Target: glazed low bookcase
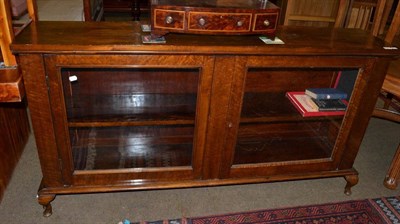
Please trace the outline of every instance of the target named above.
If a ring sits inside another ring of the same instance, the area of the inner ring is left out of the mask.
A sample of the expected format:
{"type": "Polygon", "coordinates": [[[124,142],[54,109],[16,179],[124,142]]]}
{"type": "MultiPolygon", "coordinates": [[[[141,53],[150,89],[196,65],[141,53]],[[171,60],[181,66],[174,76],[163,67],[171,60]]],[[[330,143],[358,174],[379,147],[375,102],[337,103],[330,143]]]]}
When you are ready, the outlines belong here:
{"type": "Polygon", "coordinates": [[[24,80],[43,176],[37,199],[45,208],[44,216],[52,215],[51,201],[59,194],[68,194],[240,184],[343,176],[346,180],[345,193],[349,194],[358,180],[358,174],[353,166],[389,61],[399,54],[398,50],[385,50],[383,42],[359,30],[280,27],[276,35],[284,41],[285,45],[266,45],[256,36],[209,36],[182,34],[167,34],[167,44],[142,44],[139,22],[101,23],[67,22],[34,22],[15,39],[11,49],[18,57],[24,80]],[[332,86],[340,73],[342,78],[351,73],[356,75],[345,115],[303,117],[285,95],[291,91],[303,91],[307,88],[327,88],[332,86]]]}

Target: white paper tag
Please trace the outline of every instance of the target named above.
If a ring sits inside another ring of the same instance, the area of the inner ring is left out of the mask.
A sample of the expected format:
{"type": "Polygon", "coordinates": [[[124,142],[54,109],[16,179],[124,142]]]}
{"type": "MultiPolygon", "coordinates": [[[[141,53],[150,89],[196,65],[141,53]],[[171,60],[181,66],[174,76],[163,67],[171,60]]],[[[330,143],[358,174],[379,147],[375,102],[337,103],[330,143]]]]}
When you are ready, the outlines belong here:
{"type": "Polygon", "coordinates": [[[398,48],[394,46],[389,46],[391,47],[382,47],[386,50],[397,50],[398,48]]]}
{"type": "Polygon", "coordinates": [[[260,36],[259,39],[263,41],[266,44],[277,44],[277,45],[281,44],[285,44],[280,38],[276,37],[275,38],[274,40],[270,39],[269,38],[264,36],[260,36]]]}
{"type": "Polygon", "coordinates": [[[69,76],[69,80],[70,82],[74,82],[78,80],[77,76],[73,75],[71,76],[69,76]]]}

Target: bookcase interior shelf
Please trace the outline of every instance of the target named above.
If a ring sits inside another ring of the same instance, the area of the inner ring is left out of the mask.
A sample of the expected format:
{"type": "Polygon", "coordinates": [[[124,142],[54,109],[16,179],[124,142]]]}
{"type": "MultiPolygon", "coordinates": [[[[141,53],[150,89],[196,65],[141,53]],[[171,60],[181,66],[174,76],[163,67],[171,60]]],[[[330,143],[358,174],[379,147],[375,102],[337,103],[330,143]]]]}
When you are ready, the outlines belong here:
{"type": "Polygon", "coordinates": [[[177,166],[190,166],[192,157],[193,131],[193,126],[169,126],[155,127],[151,126],[129,127],[111,127],[74,128],[70,129],[72,149],[75,170],[123,169],[128,168],[172,167],[177,166]]]}
{"type": "Polygon", "coordinates": [[[311,86],[320,87],[330,87],[334,85],[341,68],[310,68],[298,67],[296,68],[249,68],[245,77],[244,91],[240,119],[240,123],[238,131],[233,164],[241,164],[264,163],[306,160],[321,159],[327,159],[331,157],[336,139],[338,133],[344,116],[337,116],[328,118],[324,116],[318,117],[302,117],[286,96],[286,92],[291,91],[303,91],[311,86]]]}
{"type": "Polygon", "coordinates": [[[191,166],[197,92],[199,69],[137,68],[65,68],[61,72],[70,137],[75,170],[87,170],[110,169],[186,166],[191,166]]]}

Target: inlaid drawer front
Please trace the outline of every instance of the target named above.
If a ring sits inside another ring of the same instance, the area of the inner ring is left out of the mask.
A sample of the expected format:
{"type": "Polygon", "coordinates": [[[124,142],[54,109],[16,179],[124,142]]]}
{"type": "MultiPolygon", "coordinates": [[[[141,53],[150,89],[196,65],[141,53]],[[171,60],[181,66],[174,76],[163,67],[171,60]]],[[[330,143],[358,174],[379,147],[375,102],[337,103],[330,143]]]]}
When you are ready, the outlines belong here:
{"type": "Polygon", "coordinates": [[[159,28],[175,30],[183,30],[184,28],[184,23],[185,13],[184,11],[170,10],[166,10],[156,9],[154,12],[153,16],[154,22],[154,26],[155,28],[159,28]]]}
{"type": "Polygon", "coordinates": [[[252,15],[251,13],[223,13],[201,12],[189,12],[188,30],[199,31],[203,31],[226,32],[241,32],[250,31],[250,26],[252,15]]]}
{"type": "Polygon", "coordinates": [[[255,18],[253,27],[253,31],[260,31],[275,30],[277,25],[278,19],[278,13],[264,13],[260,14],[255,14],[255,18]]]}

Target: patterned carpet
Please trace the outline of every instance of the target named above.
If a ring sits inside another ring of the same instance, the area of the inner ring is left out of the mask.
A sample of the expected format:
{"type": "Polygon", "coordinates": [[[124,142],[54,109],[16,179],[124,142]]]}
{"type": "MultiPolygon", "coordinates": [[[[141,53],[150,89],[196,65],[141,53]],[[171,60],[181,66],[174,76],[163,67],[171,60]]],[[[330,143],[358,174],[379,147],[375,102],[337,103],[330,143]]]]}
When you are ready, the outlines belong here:
{"type": "Polygon", "coordinates": [[[127,219],[119,223],[124,224],[215,224],[240,224],[247,223],[300,224],[373,224],[400,223],[400,197],[386,197],[388,198],[367,199],[324,204],[277,209],[263,210],[248,212],[219,215],[204,217],[199,217],[143,222],[131,222],[127,219]]]}

